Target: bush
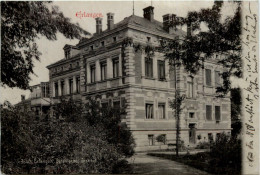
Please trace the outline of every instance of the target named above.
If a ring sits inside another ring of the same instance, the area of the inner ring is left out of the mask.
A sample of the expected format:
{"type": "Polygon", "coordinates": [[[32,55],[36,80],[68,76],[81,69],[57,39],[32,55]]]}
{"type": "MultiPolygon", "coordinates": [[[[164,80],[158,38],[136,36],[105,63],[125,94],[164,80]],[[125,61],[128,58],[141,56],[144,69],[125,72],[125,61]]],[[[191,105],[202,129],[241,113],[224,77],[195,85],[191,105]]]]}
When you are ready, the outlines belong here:
{"type": "Polygon", "coordinates": [[[218,174],[240,174],[241,172],[241,140],[230,136],[231,135],[226,135],[225,133],[221,133],[217,140],[213,143],[210,152],[211,159],[209,163],[210,163],[210,166],[214,169],[213,171],[218,174]]]}
{"type": "Polygon", "coordinates": [[[208,142],[207,142],[203,141],[205,142],[200,142],[196,147],[196,149],[209,149],[211,144],[208,142]]]}

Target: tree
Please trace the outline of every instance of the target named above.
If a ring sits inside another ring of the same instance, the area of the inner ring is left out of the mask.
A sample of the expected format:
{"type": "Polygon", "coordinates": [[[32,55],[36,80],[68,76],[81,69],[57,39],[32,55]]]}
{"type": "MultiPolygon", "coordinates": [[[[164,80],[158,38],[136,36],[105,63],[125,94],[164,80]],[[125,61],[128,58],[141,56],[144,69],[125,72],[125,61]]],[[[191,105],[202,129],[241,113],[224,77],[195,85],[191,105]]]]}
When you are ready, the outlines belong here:
{"type": "Polygon", "coordinates": [[[1,4],[1,37],[2,35],[1,44],[1,83],[3,86],[16,87],[24,90],[29,89],[30,74],[34,74],[33,68],[34,66],[34,60],[40,60],[41,53],[38,50],[37,45],[34,40],[40,36],[45,36],[49,40],[56,40],[56,36],[57,32],[62,33],[66,38],[73,39],[75,38],[80,39],[82,35],[88,35],[89,33],[76,24],[71,23],[69,18],[65,17],[56,6],[51,6],[51,2],[35,2],[31,1],[25,2],[19,2],[3,1],[1,4]]]}
{"type": "Polygon", "coordinates": [[[233,128],[232,132],[232,136],[236,136],[235,137],[240,133],[242,125],[241,122],[241,108],[242,102],[241,93],[241,89],[239,88],[232,88],[231,91],[231,123],[232,121],[231,127],[233,128]]]}

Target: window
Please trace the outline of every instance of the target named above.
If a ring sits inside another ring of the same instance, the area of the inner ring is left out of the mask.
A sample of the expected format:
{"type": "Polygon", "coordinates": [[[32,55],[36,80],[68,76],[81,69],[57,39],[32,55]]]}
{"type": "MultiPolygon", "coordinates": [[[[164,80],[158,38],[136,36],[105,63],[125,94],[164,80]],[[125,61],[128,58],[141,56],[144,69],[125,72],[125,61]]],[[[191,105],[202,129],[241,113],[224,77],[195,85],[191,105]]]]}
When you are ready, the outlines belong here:
{"type": "Polygon", "coordinates": [[[70,58],[70,51],[65,51],[65,57],[66,59],[70,58]]]}
{"type": "Polygon", "coordinates": [[[105,46],[105,42],[103,40],[101,43],[102,48],[103,47],[105,46]]]}
{"type": "Polygon", "coordinates": [[[80,77],[76,77],[76,92],[79,93],[80,91],[80,77]]]}
{"type": "Polygon", "coordinates": [[[207,86],[211,86],[211,70],[209,69],[205,69],[206,77],[206,84],[207,86]]]}
{"type": "Polygon", "coordinates": [[[217,141],[220,137],[220,133],[216,133],[216,139],[217,141]]]}
{"type": "Polygon", "coordinates": [[[113,41],[116,42],[117,40],[117,38],[115,37],[113,37],[113,41]]]}
{"type": "Polygon", "coordinates": [[[145,76],[151,78],[153,77],[153,59],[149,58],[145,58],[145,76]]]}
{"type": "Polygon", "coordinates": [[[94,45],[90,46],[91,51],[95,50],[94,49],[94,46],[92,46],[94,45]]]}
{"type": "Polygon", "coordinates": [[[72,64],[71,65],[70,63],[69,68],[72,69],[72,64]]]}
{"type": "Polygon", "coordinates": [[[119,59],[117,58],[115,59],[113,59],[113,78],[115,78],[119,76],[119,59]]]}
{"type": "Polygon", "coordinates": [[[101,68],[101,80],[105,80],[106,78],[107,70],[107,66],[106,62],[103,62],[100,64],[101,68]]]}
{"type": "Polygon", "coordinates": [[[164,80],[165,78],[165,61],[158,60],[158,79],[160,80],[164,80]]]}
{"type": "Polygon", "coordinates": [[[220,106],[215,106],[215,119],[216,121],[220,121],[221,117],[221,115],[220,106]]]}
{"type": "Polygon", "coordinates": [[[148,135],[148,138],[149,146],[154,145],[154,135],[148,135]]]}
{"type": "Polygon", "coordinates": [[[220,71],[215,71],[215,84],[216,88],[218,86],[220,86],[220,71]]]}
{"type": "Polygon", "coordinates": [[[56,82],[54,86],[55,90],[55,97],[58,97],[58,83],[56,82]]]}
{"type": "Polygon", "coordinates": [[[91,65],[93,66],[90,66],[91,72],[91,83],[95,82],[95,65],[91,65]]]}
{"type": "Polygon", "coordinates": [[[190,112],[189,114],[189,118],[194,118],[194,112],[190,112]]]}
{"type": "Polygon", "coordinates": [[[210,105],[206,105],[206,119],[208,120],[212,120],[212,106],[210,105]]]}
{"type": "Polygon", "coordinates": [[[108,103],[106,102],[102,103],[101,104],[102,108],[105,109],[108,107],[108,103]]]}
{"type": "Polygon", "coordinates": [[[158,105],[158,118],[161,119],[165,119],[165,104],[161,103],[159,104],[158,105]]]}
{"type": "Polygon", "coordinates": [[[194,95],[193,90],[194,92],[193,87],[193,78],[191,81],[187,82],[188,90],[187,88],[188,92],[188,98],[193,98],[194,97],[193,93],[194,95]]]}
{"type": "Polygon", "coordinates": [[[146,119],[153,119],[153,104],[146,104],[146,119]]]}
{"type": "Polygon", "coordinates": [[[69,93],[72,94],[73,92],[73,79],[69,79],[69,93]]]}
{"type": "Polygon", "coordinates": [[[113,107],[116,109],[120,109],[120,101],[114,101],[113,103],[113,107]]]}
{"type": "Polygon", "coordinates": [[[212,133],[208,133],[208,140],[210,143],[213,142],[213,137],[212,133]]]}
{"type": "Polygon", "coordinates": [[[61,94],[62,96],[65,95],[64,81],[61,81],[61,94]]]}
{"type": "Polygon", "coordinates": [[[79,62],[77,62],[77,67],[79,67],[79,62]]]}
{"type": "Polygon", "coordinates": [[[147,37],[147,41],[150,42],[151,37],[147,37]]]}
{"type": "Polygon", "coordinates": [[[63,71],[63,66],[61,66],[61,71],[63,71]]]}

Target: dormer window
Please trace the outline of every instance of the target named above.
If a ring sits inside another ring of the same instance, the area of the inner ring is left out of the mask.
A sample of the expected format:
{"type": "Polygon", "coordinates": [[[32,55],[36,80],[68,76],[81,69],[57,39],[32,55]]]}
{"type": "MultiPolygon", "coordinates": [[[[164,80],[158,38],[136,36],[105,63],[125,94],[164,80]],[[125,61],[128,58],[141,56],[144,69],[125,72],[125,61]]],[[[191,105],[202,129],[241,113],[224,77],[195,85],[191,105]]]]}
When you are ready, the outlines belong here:
{"type": "Polygon", "coordinates": [[[102,48],[103,47],[105,46],[105,42],[103,40],[101,43],[102,48]]]}
{"type": "Polygon", "coordinates": [[[70,50],[66,50],[68,51],[65,51],[65,58],[68,59],[70,58],[70,50]]]}
{"type": "Polygon", "coordinates": [[[116,42],[117,40],[117,38],[115,37],[113,37],[113,41],[116,42]]]}

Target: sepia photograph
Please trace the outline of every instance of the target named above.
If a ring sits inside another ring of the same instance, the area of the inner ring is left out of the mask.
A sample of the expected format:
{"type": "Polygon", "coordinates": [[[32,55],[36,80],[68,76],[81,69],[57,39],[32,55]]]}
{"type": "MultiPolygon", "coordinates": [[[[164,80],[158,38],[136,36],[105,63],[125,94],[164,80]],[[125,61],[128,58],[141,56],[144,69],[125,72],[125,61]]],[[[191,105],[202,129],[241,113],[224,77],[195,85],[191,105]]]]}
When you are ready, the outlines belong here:
{"type": "Polygon", "coordinates": [[[151,174],[194,175],[259,175],[259,46],[258,1],[222,1],[216,0],[188,1],[133,1],[1,1],[1,83],[0,87],[1,129],[1,174],[151,174]]]}

